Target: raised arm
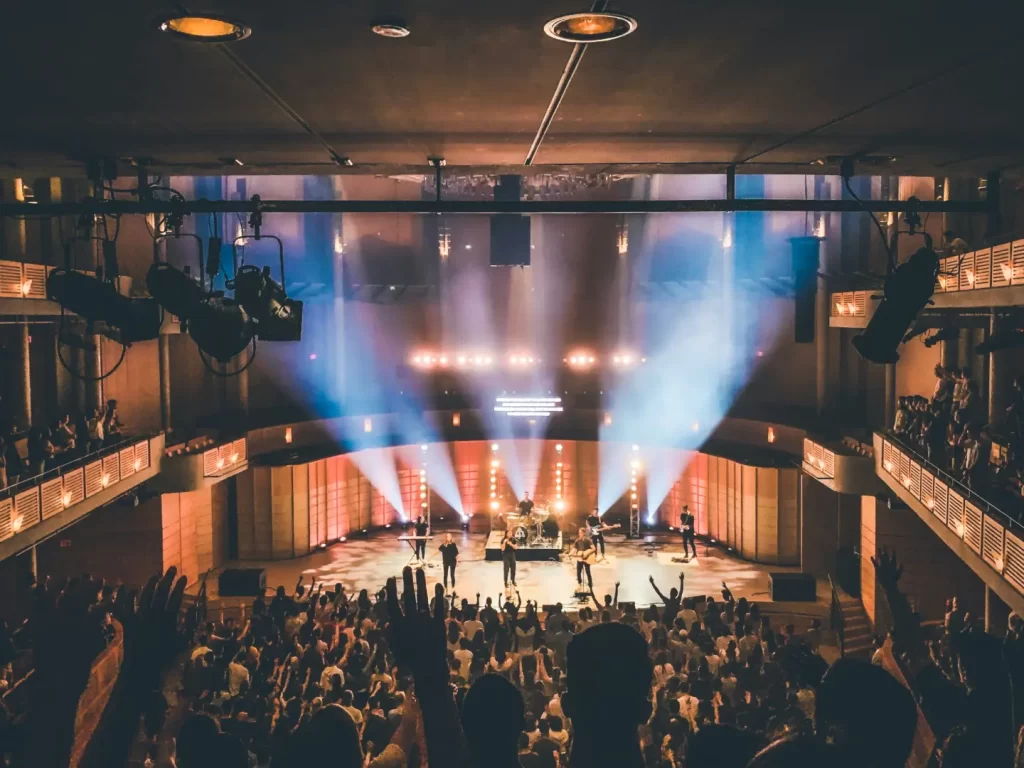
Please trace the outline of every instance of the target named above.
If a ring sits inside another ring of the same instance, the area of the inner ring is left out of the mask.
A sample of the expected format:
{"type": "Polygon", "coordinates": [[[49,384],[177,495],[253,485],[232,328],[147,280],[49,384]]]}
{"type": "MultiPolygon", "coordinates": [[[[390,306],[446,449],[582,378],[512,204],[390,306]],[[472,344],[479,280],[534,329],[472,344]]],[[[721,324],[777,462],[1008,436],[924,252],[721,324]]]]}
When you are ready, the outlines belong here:
{"type": "Polygon", "coordinates": [[[654,590],[658,596],[663,602],[667,600],[666,596],[662,593],[656,584],[654,580],[653,576],[649,576],[649,581],[654,590]]]}
{"type": "Polygon", "coordinates": [[[684,593],[684,589],[685,573],[681,570],[679,577],[679,595],[681,600],[684,593]]]}
{"type": "Polygon", "coordinates": [[[616,581],[615,586],[613,601],[613,606],[618,609],[618,598],[619,594],[620,582],[616,581]]]}

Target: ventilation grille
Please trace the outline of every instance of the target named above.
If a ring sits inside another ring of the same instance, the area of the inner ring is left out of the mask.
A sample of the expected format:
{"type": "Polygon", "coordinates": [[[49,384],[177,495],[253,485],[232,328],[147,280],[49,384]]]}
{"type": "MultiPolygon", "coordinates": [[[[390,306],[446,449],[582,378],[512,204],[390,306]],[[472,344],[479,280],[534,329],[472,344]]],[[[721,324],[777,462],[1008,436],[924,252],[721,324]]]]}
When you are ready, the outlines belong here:
{"type": "Polygon", "coordinates": [[[982,533],[983,517],[981,511],[976,506],[967,501],[964,508],[964,540],[975,553],[980,555],[982,550],[982,533]]]}
{"type": "Polygon", "coordinates": [[[34,488],[16,495],[14,499],[14,511],[12,525],[16,533],[26,530],[40,522],[40,496],[38,488],[34,488]]]}
{"type": "Polygon", "coordinates": [[[1012,285],[1024,284],[1024,239],[1014,241],[1011,245],[1012,275],[1012,285]]]}
{"type": "Polygon", "coordinates": [[[70,494],[69,501],[69,506],[77,503],[81,501],[85,498],[85,473],[82,468],[78,468],[67,473],[63,476],[63,490],[64,494],[70,494]]]}
{"type": "Polygon", "coordinates": [[[138,443],[134,445],[134,455],[135,459],[139,464],[138,471],[142,471],[148,469],[150,466],[150,443],[146,441],[138,443]]]}
{"type": "Polygon", "coordinates": [[[247,460],[247,444],[246,439],[243,438],[235,441],[232,445],[233,451],[237,456],[237,462],[243,462],[247,460]]]}
{"type": "Polygon", "coordinates": [[[910,491],[914,498],[920,501],[922,497],[921,488],[921,466],[916,462],[912,462],[910,469],[910,476],[911,480],[910,491]]]}
{"type": "Polygon", "coordinates": [[[217,474],[218,470],[219,453],[218,449],[214,448],[204,452],[203,459],[203,464],[204,476],[211,476],[217,474]]]}
{"type": "Polygon", "coordinates": [[[854,296],[855,311],[854,314],[858,317],[865,317],[867,304],[868,292],[864,291],[857,291],[854,296]]]}
{"type": "Polygon", "coordinates": [[[41,489],[42,504],[41,515],[43,520],[49,519],[60,512],[64,510],[63,499],[63,486],[61,478],[57,478],[42,484],[41,489]]]}
{"type": "Polygon", "coordinates": [[[992,266],[992,248],[987,248],[975,252],[974,257],[974,289],[986,289],[991,287],[992,266]]]}
{"type": "Polygon", "coordinates": [[[85,497],[91,497],[103,489],[102,479],[103,475],[103,466],[101,461],[96,461],[85,466],[85,497]]]}
{"type": "Polygon", "coordinates": [[[7,298],[22,298],[22,266],[20,262],[0,261],[0,297],[7,298]]]}
{"type": "MultiPolygon", "coordinates": [[[[992,248],[991,269],[991,279],[990,283],[991,287],[1002,287],[1010,285],[1013,275],[1013,263],[1011,257],[1011,243],[1006,243],[992,248]]],[[[1024,258],[1024,252],[1021,257],[1024,258]]]]}
{"type": "Polygon", "coordinates": [[[0,501],[0,542],[13,537],[12,522],[13,501],[9,497],[0,501]]]}
{"type": "Polygon", "coordinates": [[[935,479],[933,496],[934,502],[933,512],[938,519],[945,525],[947,521],[948,486],[939,479],[935,479]]]}
{"type": "Polygon", "coordinates": [[[1003,527],[989,517],[985,516],[982,547],[982,556],[995,570],[1002,572],[1005,564],[1004,557],[1006,531],[1003,527]]]}
{"type": "MultiPolygon", "coordinates": [[[[1024,593],[1024,542],[1011,532],[1007,531],[1006,535],[1004,576],[1019,592],[1024,593]]],[[[2,508],[0,508],[0,527],[3,523],[2,508]]],[[[0,529],[0,538],[2,538],[2,529],[0,529]]]]}
{"type": "Polygon", "coordinates": [[[882,459],[883,457],[883,470],[887,473],[891,475],[897,470],[896,463],[897,463],[894,457],[894,450],[891,444],[886,440],[883,444],[882,459]]]}
{"type": "Polygon", "coordinates": [[[909,457],[906,453],[900,451],[898,452],[899,464],[899,481],[905,487],[909,487],[910,481],[910,469],[911,463],[909,457]]]}
{"type": "Polygon", "coordinates": [[[100,480],[105,480],[104,487],[108,487],[114,485],[120,480],[119,465],[119,456],[115,454],[103,458],[102,462],[104,478],[100,480]]]}
{"type": "Polygon", "coordinates": [[[944,283],[944,288],[946,292],[954,292],[959,290],[958,266],[959,256],[953,256],[942,260],[941,268],[940,281],[944,283]]]}
{"type": "Polygon", "coordinates": [[[948,492],[947,513],[947,525],[959,538],[963,538],[964,534],[963,520],[964,510],[964,500],[962,496],[951,488],[948,492]]]}
{"type": "Polygon", "coordinates": [[[935,501],[934,500],[934,487],[935,477],[925,469],[921,474],[920,486],[921,494],[920,499],[929,509],[934,510],[935,501]]]}
{"type": "Polygon", "coordinates": [[[135,463],[135,452],[133,447],[129,447],[119,451],[119,469],[121,478],[126,478],[135,474],[136,470],[135,463]]]}
{"type": "Polygon", "coordinates": [[[835,474],[835,455],[833,451],[829,450],[823,450],[824,466],[823,470],[826,477],[834,478],[835,474]]]}

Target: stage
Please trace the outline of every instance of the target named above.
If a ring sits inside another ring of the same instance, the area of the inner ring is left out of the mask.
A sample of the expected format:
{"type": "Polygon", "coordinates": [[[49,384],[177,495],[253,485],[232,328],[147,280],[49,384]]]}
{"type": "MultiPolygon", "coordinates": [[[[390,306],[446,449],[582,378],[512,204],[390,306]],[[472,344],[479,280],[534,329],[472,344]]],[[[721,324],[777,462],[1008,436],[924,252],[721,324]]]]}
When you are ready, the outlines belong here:
{"type": "MultiPolygon", "coordinates": [[[[607,535],[607,558],[593,565],[594,590],[598,597],[614,592],[615,582],[620,582],[619,601],[631,601],[642,607],[659,601],[648,580],[652,575],[663,592],[678,586],[680,572],[685,574],[684,596],[711,595],[720,600],[722,581],[726,582],[736,598],[743,597],[759,603],[771,613],[827,619],[830,600],[828,580],[818,579],[816,602],[772,603],[769,593],[768,572],[796,572],[800,569],[753,564],[737,558],[720,548],[698,543],[698,558],[686,563],[672,562],[683,555],[679,536],[665,533],[648,535],[642,540],[627,540],[623,534],[607,535]]],[[[383,531],[332,545],[305,557],[282,561],[243,561],[225,567],[265,567],[268,592],[283,584],[290,593],[301,573],[307,586],[313,577],[328,589],[340,580],[347,590],[379,590],[390,575],[400,578],[403,567],[409,563],[411,552],[406,543],[397,540],[398,531],[383,531]]],[[[530,599],[542,605],[560,602],[571,610],[581,605],[576,598],[576,562],[566,554],[557,560],[518,561],[516,582],[523,601],[530,599]]],[[[501,563],[486,559],[490,535],[451,531],[459,548],[456,593],[473,601],[477,593],[497,599],[503,590],[501,563]]],[[[444,539],[444,531],[437,531],[427,546],[427,583],[439,582],[443,576],[438,548],[444,539]]],[[[208,579],[208,592],[212,605],[218,598],[216,572],[208,579]]],[[[229,605],[252,601],[228,598],[224,602],[229,605]]],[[[197,587],[194,583],[188,590],[193,593],[197,587]]]]}
{"type": "MultiPolygon", "coordinates": [[[[555,538],[542,537],[532,544],[521,544],[516,552],[517,562],[552,560],[557,561],[563,550],[563,543],[562,534],[560,530],[555,538]]],[[[501,561],[502,557],[501,548],[504,532],[499,530],[492,530],[487,537],[485,548],[485,559],[489,561],[501,561]]]]}

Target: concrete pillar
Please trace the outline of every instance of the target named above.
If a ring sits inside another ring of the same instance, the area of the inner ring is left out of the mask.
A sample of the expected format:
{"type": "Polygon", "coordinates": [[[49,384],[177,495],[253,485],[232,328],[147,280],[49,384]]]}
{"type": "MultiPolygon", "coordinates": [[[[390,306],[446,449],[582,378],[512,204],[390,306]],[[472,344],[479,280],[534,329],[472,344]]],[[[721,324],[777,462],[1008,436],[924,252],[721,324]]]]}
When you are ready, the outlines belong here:
{"type": "Polygon", "coordinates": [[[19,429],[26,429],[32,425],[32,390],[31,385],[30,326],[26,320],[17,326],[17,354],[18,376],[14,400],[11,410],[13,418],[19,429]]]}
{"type": "Polygon", "coordinates": [[[829,298],[827,280],[819,273],[817,280],[817,287],[815,307],[815,337],[814,341],[816,354],[816,411],[818,415],[824,415],[829,408],[829,378],[828,374],[829,352],[829,298]]]}
{"type": "Polygon", "coordinates": [[[100,378],[103,374],[102,336],[94,333],[85,336],[86,349],[84,353],[85,363],[85,376],[86,404],[87,408],[97,407],[102,409],[104,405],[103,382],[100,378]]]}
{"type": "Polygon", "coordinates": [[[942,367],[947,369],[958,366],[957,347],[956,343],[949,341],[942,341],[940,344],[940,363],[942,367]]]}
{"type": "Polygon", "coordinates": [[[161,417],[161,427],[164,431],[169,433],[172,429],[171,392],[170,353],[170,341],[168,335],[161,333],[158,338],[159,364],[160,403],[161,417]]]}
{"type": "Polygon", "coordinates": [[[896,366],[893,364],[885,364],[885,426],[890,429],[895,422],[896,402],[896,366]]]}
{"type": "MultiPolygon", "coordinates": [[[[986,355],[988,368],[987,373],[987,424],[997,424],[1002,421],[1010,401],[1008,394],[1012,383],[1006,380],[1002,355],[990,352],[986,355]]],[[[995,334],[1002,324],[1002,319],[993,311],[990,316],[989,337],[995,334]]]]}

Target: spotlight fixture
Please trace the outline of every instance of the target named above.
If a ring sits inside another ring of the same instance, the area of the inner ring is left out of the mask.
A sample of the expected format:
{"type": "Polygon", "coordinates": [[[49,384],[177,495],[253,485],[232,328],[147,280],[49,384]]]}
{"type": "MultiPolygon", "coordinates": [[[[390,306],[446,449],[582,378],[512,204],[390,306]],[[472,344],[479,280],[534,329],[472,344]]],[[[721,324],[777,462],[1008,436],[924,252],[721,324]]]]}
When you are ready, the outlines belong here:
{"type": "Polygon", "coordinates": [[[190,41],[206,43],[225,43],[237,41],[248,37],[251,33],[251,29],[247,26],[238,22],[220,16],[204,15],[164,16],[156,22],[159,30],[190,41]]]}
{"type": "Polygon", "coordinates": [[[395,19],[385,19],[373,24],[371,30],[376,34],[383,37],[397,39],[408,37],[412,33],[403,20],[395,19]]]}
{"type": "MultiPolygon", "coordinates": [[[[301,341],[303,302],[291,299],[286,295],[283,250],[282,241],[274,235],[264,235],[262,239],[272,239],[278,244],[281,284],[272,279],[269,266],[261,268],[244,264],[237,266],[233,286],[236,300],[256,323],[256,335],[258,339],[269,341],[301,341]]],[[[257,234],[253,236],[245,235],[235,239],[234,247],[236,254],[239,240],[260,239],[257,226],[257,234]]]]}
{"type": "Polygon", "coordinates": [[[932,248],[930,238],[926,237],[927,245],[921,248],[886,278],[883,297],[864,332],[853,338],[853,345],[862,357],[874,363],[896,363],[899,359],[897,348],[912,323],[931,298],[939,270],[939,258],[932,248]]]}
{"type": "Polygon", "coordinates": [[[544,26],[544,31],[548,36],[560,41],[572,43],[591,43],[609,41],[625,37],[637,29],[637,21],[631,17],[621,14],[602,12],[584,12],[561,16],[548,21],[544,26]]]}
{"type": "MultiPolygon", "coordinates": [[[[947,327],[938,330],[933,334],[924,339],[924,345],[929,349],[939,342],[948,341],[954,341],[959,339],[960,333],[959,328],[947,327]]],[[[978,345],[980,350],[982,345],[978,345]]]]}
{"type": "Polygon", "coordinates": [[[125,344],[133,342],[159,338],[160,308],[154,299],[130,299],[120,294],[112,283],[73,270],[60,268],[52,271],[47,281],[47,295],[64,309],[80,316],[89,323],[101,322],[118,333],[115,338],[125,344]]]}

